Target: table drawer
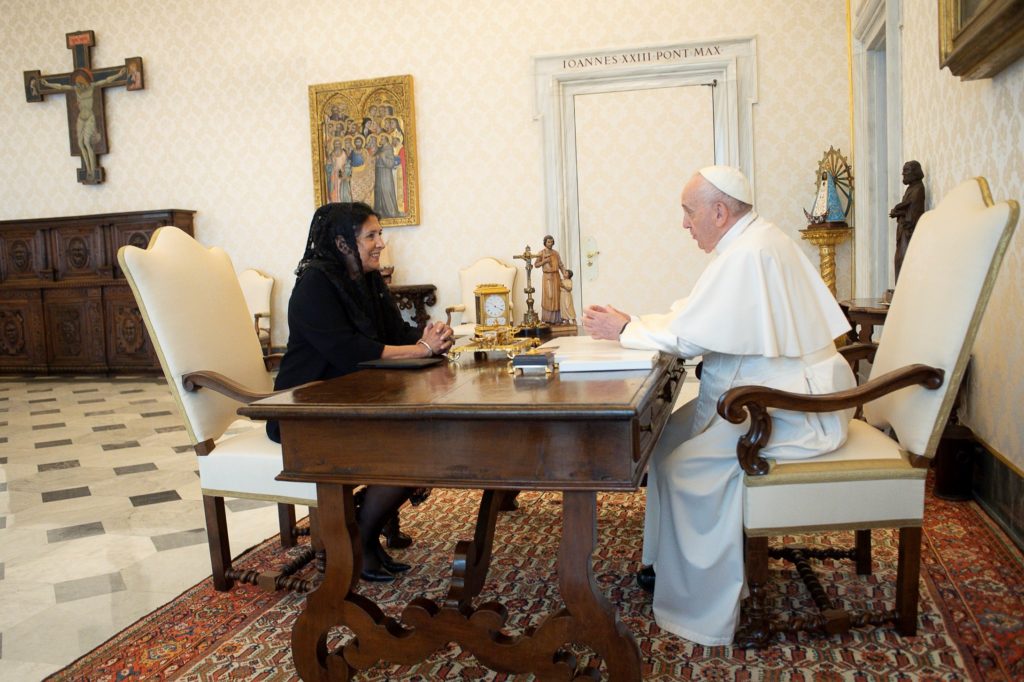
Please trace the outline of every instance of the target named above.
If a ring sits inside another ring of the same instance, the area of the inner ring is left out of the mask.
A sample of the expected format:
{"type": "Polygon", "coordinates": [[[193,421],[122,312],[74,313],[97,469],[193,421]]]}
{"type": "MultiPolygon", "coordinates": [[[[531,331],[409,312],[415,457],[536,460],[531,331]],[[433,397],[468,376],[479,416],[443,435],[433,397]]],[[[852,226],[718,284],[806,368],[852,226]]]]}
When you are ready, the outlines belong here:
{"type": "Polygon", "coordinates": [[[642,407],[637,420],[638,438],[638,447],[634,452],[634,461],[638,462],[646,459],[656,443],[669,418],[684,381],[686,372],[682,359],[677,359],[672,367],[660,380],[649,401],[642,407]]]}

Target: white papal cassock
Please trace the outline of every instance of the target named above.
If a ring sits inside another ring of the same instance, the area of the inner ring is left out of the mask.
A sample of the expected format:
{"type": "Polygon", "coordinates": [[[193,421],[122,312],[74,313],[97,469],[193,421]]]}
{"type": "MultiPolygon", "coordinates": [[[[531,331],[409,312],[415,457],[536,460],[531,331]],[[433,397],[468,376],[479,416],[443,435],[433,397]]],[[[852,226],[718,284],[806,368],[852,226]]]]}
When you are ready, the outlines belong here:
{"type": "MultiPolygon", "coordinates": [[[[642,561],[655,567],[654,615],[659,627],[706,646],[731,644],[739,616],[739,601],[745,589],[742,537],[742,472],[736,456],[737,440],[748,428],[722,420],[716,409],[718,398],[731,387],[752,384],[814,395],[851,388],[856,384],[849,366],[835,350],[834,340],[850,327],[817,271],[793,240],[772,224],[751,212],[739,220],[715,246],[715,255],[687,298],[675,303],[668,314],[633,317],[621,336],[622,346],[660,350],[685,357],[704,356],[699,396],[674,412],[650,461],[642,561]]],[[[806,459],[835,449],[845,441],[852,411],[818,414],[773,410],[772,435],[762,454],[775,459],[806,459]]]]}

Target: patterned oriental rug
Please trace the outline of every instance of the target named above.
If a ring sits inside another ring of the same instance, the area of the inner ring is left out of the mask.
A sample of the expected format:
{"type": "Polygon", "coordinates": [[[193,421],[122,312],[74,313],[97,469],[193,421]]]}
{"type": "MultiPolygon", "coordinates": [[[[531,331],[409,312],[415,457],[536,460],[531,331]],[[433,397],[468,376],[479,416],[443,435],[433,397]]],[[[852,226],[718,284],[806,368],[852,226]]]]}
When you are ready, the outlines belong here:
{"type": "MultiPolygon", "coordinates": [[[[593,565],[596,579],[638,640],[644,658],[644,680],[1024,680],[1024,561],[1019,551],[974,502],[948,503],[929,496],[924,537],[919,631],[915,638],[901,638],[888,628],[864,628],[840,637],[781,636],[772,646],[757,652],[696,645],[660,630],[653,620],[650,597],[636,586],[634,575],[639,560],[644,494],[610,494],[599,496],[599,545],[593,565]]],[[[292,593],[267,594],[247,585],[219,594],[208,579],[128,628],[48,680],[296,680],[290,649],[290,628],[305,599],[292,593]]],[[[489,579],[479,600],[501,599],[510,611],[508,630],[512,635],[538,622],[561,601],[552,582],[560,523],[560,495],[550,493],[522,493],[519,512],[500,515],[489,579]]],[[[453,538],[471,538],[479,492],[436,489],[426,504],[403,511],[403,527],[417,540],[411,548],[395,554],[415,568],[391,584],[363,584],[361,589],[395,618],[407,602],[420,594],[439,599],[446,592],[453,538]]],[[[895,532],[873,531],[874,574],[857,576],[850,561],[814,562],[833,598],[853,607],[893,604],[896,557],[895,532]]],[[[452,643],[415,667],[378,664],[356,678],[370,680],[507,680],[515,677],[486,670],[469,654],[452,643]]],[[[812,602],[790,566],[773,561],[770,602],[776,608],[813,612],[812,602]]],[[[248,552],[236,564],[242,568],[274,566],[282,555],[273,537],[248,552]]],[[[787,538],[813,547],[851,544],[851,532],[787,538]]],[[[352,635],[336,628],[331,647],[352,635]]]]}

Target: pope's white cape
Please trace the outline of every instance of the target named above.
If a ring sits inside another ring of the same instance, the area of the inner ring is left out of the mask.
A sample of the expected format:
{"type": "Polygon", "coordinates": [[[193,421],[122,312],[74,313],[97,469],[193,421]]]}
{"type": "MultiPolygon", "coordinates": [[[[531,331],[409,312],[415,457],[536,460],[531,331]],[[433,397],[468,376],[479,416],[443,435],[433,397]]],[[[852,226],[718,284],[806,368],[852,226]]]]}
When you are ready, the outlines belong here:
{"type": "Polygon", "coordinates": [[[727,235],[731,241],[706,268],[682,306],[676,311],[669,328],[674,335],[700,347],[734,355],[751,355],[767,357],[800,357],[822,348],[849,329],[849,325],[819,274],[795,242],[770,222],[756,216],[738,235],[727,235]],[[775,263],[800,264],[780,272],[775,263]]]}

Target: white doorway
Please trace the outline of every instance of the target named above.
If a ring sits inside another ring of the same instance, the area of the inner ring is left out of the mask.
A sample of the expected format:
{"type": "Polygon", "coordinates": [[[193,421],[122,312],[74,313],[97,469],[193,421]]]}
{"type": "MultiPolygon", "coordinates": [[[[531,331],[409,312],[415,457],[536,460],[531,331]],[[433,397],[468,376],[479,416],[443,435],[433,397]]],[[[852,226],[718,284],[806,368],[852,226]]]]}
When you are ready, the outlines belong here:
{"type": "Polygon", "coordinates": [[[893,285],[895,237],[894,223],[888,217],[889,210],[902,196],[900,168],[906,159],[902,158],[902,125],[901,0],[864,0],[858,7],[853,29],[854,121],[855,158],[859,172],[855,206],[856,246],[855,296],[861,298],[879,298],[893,285]]]}
{"type": "Polygon", "coordinates": [[[577,313],[587,305],[608,303],[634,313],[663,312],[674,300],[685,296],[709,260],[681,227],[680,191],[688,176],[698,168],[714,163],[739,166],[750,179],[755,193],[752,114],[757,100],[756,39],[748,37],[624,49],[608,49],[535,58],[538,117],[543,122],[546,232],[553,235],[564,264],[574,272],[573,294],[577,313]]]}
{"type": "Polygon", "coordinates": [[[713,83],[574,95],[577,193],[577,243],[581,244],[574,281],[583,305],[608,304],[638,314],[667,310],[673,301],[686,295],[710,259],[681,227],[680,191],[686,175],[694,169],[715,163],[713,83]]]}

